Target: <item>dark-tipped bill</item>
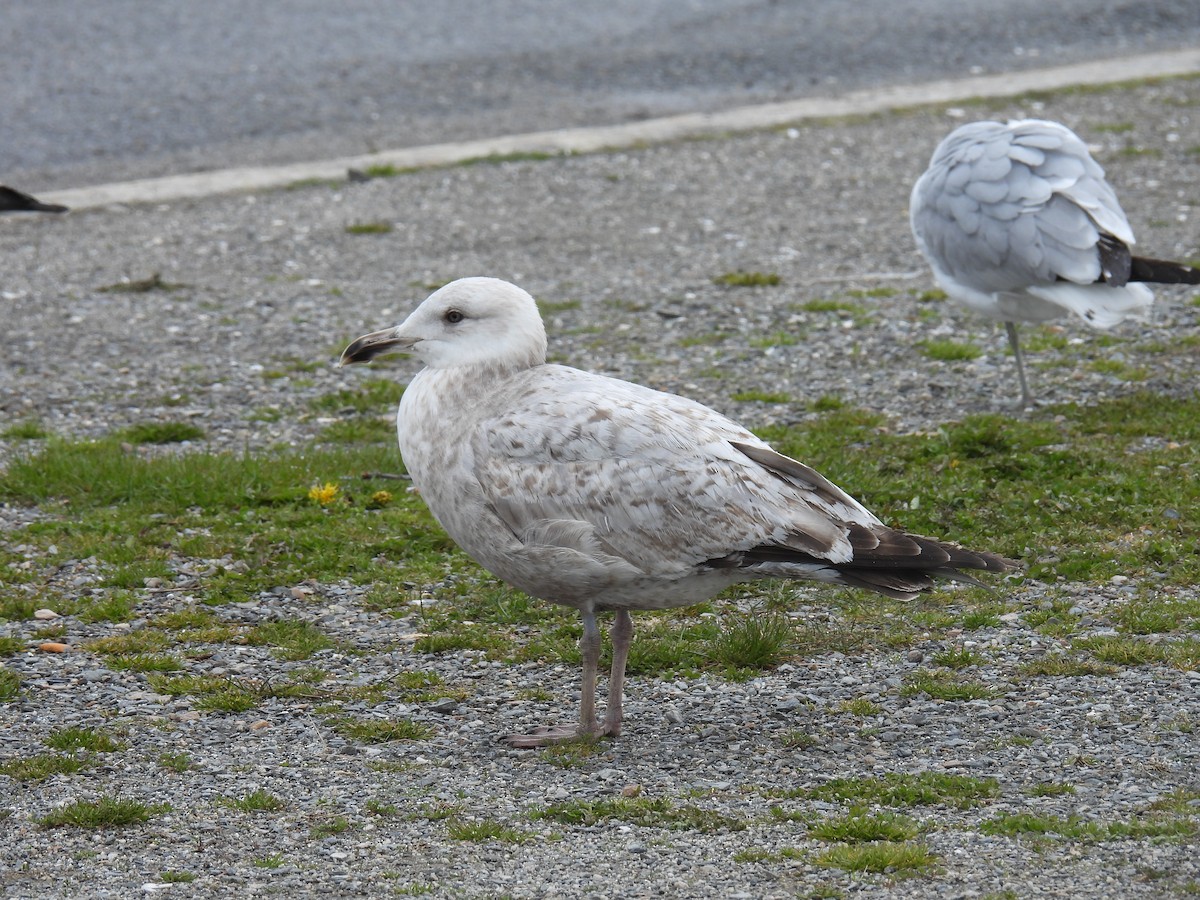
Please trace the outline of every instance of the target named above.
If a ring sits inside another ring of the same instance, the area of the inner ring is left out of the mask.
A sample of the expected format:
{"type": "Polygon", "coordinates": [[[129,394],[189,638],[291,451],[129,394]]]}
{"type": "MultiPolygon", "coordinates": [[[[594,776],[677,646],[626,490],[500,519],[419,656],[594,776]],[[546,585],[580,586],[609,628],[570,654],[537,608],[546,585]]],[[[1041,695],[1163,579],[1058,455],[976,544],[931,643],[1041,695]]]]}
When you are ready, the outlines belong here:
{"type": "Polygon", "coordinates": [[[410,339],[396,337],[397,328],[393,327],[364,335],[353,341],[341,354],[339,365],[368,362],[376,357],[388,352],[409,350],[413,343],[410,339]]]}

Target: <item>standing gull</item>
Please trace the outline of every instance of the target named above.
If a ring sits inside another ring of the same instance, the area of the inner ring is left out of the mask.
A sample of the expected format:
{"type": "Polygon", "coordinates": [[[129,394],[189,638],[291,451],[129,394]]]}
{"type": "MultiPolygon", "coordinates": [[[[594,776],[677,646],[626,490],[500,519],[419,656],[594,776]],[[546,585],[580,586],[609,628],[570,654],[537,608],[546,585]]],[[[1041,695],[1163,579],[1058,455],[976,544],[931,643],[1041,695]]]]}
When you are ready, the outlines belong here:
{"type": "Polygon", "coordinates": [[[5,185],[0,185],[0,212],[38,212],[61,213],[68,211],[68,207],[62,205],[43,203],[32,196],[5,185]]]}
{"type": "Polygon", "coordinates": [[[578,736],[617,736],[621,728],[624,672],[632,635],[631,611],[693,605],[734,584],[765,578],[788,578],[859,587],[901,599],[932,588],[934,578],[974,581],[959,568],[1003,572],[1009,563],[997,556],[890,529],[854,499],[805,464],[779,454],[749,431],[700,403],[632,383],[545,362],[546,336],[535,302],[526,291],[498,279],[475,277],[454,281],[429,296],[402,324],[357,338],[342,354],[341,363],[365,362],[387,351],[410,351],[425,364],[403,393],[397,417],[400,450],[413,482],[439,523],[468,554],[498,577],[530,595],[578,609],[583,617],[581,721],[506,738],[515,747],[533,747],[578,736]],[[596,612],[614,611],[608,705],[602,723],[596,717],[596,686],[601,644],[596,612]]]}
{"type": "Polygon", "coordinates": [[[1063,124],[1030,118],[1006,124],[984,121],[961,125],[940,143],[911,193],[910,224],[918,246],[946,294],[978,312],[1004,322],[1016,362],[1023,404],[1032,405],[1017,336],[1016,321],[1041,322],[1074,313],[1096,328],[1107,329],[1130,317],[1144,317],[1154,297],[1144,283],[1200,283],[1200,271],[1178,263],[1132,256],[1133,232],[1114,192],[1082,140],[1063,124]]]}

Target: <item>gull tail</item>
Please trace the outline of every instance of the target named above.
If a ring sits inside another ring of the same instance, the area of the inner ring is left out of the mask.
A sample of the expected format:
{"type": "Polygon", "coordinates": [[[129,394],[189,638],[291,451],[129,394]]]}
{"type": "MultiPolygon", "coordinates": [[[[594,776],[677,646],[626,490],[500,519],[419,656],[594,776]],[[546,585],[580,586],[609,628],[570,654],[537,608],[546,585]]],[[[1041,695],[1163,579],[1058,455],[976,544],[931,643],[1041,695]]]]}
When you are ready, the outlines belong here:
{"type": "Polygon", "coordinates": [[[1048,285],[1035,286],[1027,288],[1028,293],[1077,315],[1090,325],[1097,328],[1108,329],[1128,318],[1145,318],[1153,301],[1153,292],[1143,284],[1131,282],[1120,287],[1105,283],[1079,284],[1064,281],[1048,285]]]}
{"type": "Polygon", "coordinates": [[[794,578],[857,587],[899,599],[912,599],[922,592],[930,590],[941,580],[986,586],[962,569],[1001,573],[1016,567],[1016,563],[994,553],[968,550],[953,544],[902,532],[882,526],[870,527],[851,525],[848,534],[853,550],[853,557],[845,562],[834,562],[792,547],[775,544],[758,546],[708,563],[720,567],[750,569],[756,576],[794,578]]]}

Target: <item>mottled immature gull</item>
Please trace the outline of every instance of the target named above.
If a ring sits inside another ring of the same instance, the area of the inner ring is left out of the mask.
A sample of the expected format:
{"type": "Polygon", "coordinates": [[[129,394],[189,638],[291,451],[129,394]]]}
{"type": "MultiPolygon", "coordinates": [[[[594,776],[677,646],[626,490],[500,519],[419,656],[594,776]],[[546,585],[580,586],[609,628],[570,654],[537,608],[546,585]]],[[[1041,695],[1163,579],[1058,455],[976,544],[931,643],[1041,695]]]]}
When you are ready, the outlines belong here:
{"type": "Polygon", "coordinates": [[[44,203],[27,194],[5,185],[0,185],[0,212],[38,212],[61,213],[68,211],[68,207],[55,204],[44,203]]]}
{"type": "Polygon", "coordinates": [[[1133,232],[1104,173],[1079,137],[1060,123],[1031,119],[1004,123],[984,121],[962,125],[943,140],[911,192],[910,213],[912,231],[940,286],[954,299],[987,316],[1004,321],[1015,358],[1024,405],[1031,404],[1015,322],[1041,322],[1074,313],[1094,327],[1107,329],[1129,317],[1144,317],[1154,296],[1144,283],[1200,283],[1200,271],[1178,263],[1132,256],[1133,232]]]}
{"type": "Polygon", "coordinates": [[[341,363],[365,362],[386,351],[410,351],[426,365],[405,389],[397,417],[400,450],[412,480],[437,520],[467,553],[496,576],[528,594],[581,611],[583,680],[580,722],[507,737],[512,746],[532,747],[576,736],[615,736],[620,732],[624,672],[632,635],[631,611],[693,605],[734,584],[764,578],[789,578],[860,587],[896,598],[911,598],[941,578],[974,581],[959,568],[1003,572],[1009,565],[1002,557],[892,530],[837,486],[804,464],[779,454],[745,428],[697,402],[617,379],[545,362],[546,336],[535,302],[524,290],[495,278],[465,278],[433,292],[401,325],[359,337],[342,352],[341,363]],[[596,613],[614,611],[612,665],[605,718],[597,723],[595,697],[601,642],[596,613]]]}

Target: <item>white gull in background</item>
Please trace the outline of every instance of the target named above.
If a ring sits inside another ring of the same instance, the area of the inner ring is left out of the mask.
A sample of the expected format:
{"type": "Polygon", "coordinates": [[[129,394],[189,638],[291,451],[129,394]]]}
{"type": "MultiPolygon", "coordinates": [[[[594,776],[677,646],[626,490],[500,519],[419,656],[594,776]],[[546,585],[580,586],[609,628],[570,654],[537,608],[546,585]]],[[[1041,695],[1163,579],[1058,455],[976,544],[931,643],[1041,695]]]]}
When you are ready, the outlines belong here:
{"type": "Polygon", "coordinates": [[[1132,256],[1133,232],[1105,175],[1077,134],[1057,122],[1033,119],[1002,123],[983,120],[958,127],[937,146],[928,168],[912,188],[909,219],[918,246],[933,270],[937,281],[950,297],[987,316],[1004,322],[1015,357],[1024,405],[1031,404],[1015,322],[1042,322],[1075,313],[1091,326],[1107,329],[1130,317],[1144,317],[1154,297],[1144,283],[1200,283],[1200,271],[1174,262],[1132,256]]]}
{"type": "Polygon", "coordinates": [[[580,722],[507,738],[514,746],[531,747],[579,735],[616,735],[620,732],[624,671],[632,635],[630,612],[693,605],[734,584],[758,579],[786,578],[853,586],[908,599],[942,579],[974,581],[958,569],[1004,572],[1009,563],[996,556],[890,529],[853,498],[805,464],[776,453],[748,430],[700,403],[640,385],[545,362],[546,336],[535,302],[523,289],[493,278],[467,278],[450,283],[427,298],[402,324],[360,337],[342,353],[342,363],[365,362],[387,351],[409,351],[426,364],[404,391],[397,418],[400,451],[415,485],[439,523],[470,556],[501,579],[528,594],[581,611],[583,680],[580,722]],[[595,614],[613,611],[613,652],[606,715],[597,722],[595,696],[601,640],[595,614]]]}

